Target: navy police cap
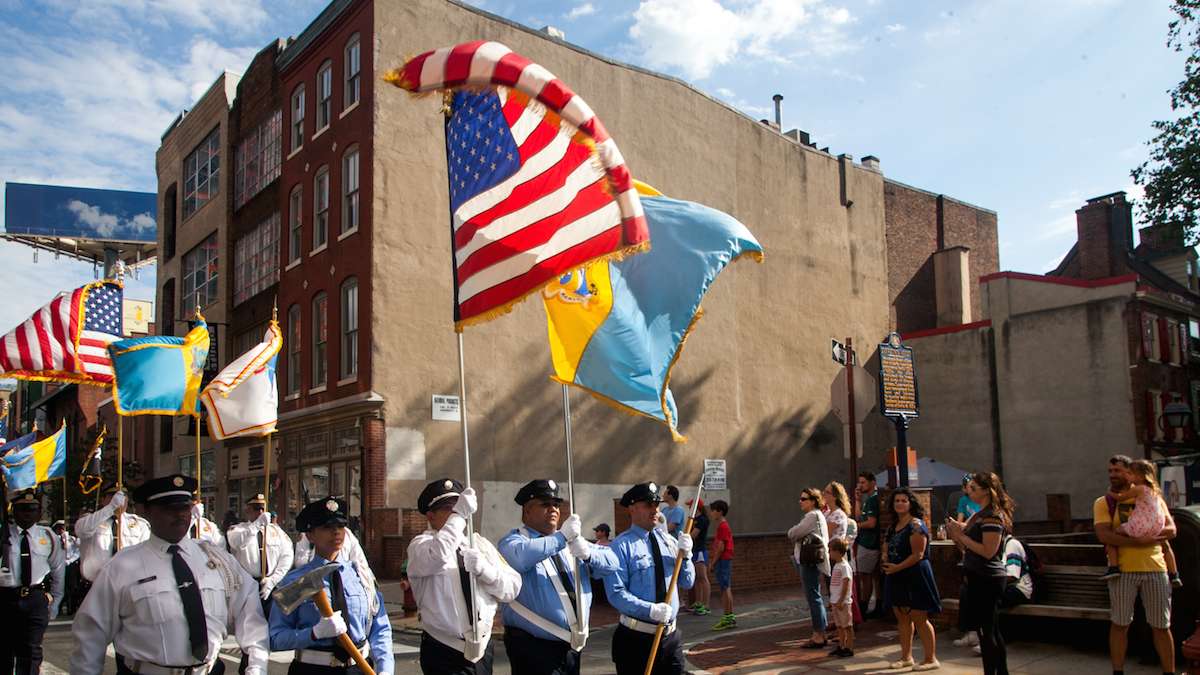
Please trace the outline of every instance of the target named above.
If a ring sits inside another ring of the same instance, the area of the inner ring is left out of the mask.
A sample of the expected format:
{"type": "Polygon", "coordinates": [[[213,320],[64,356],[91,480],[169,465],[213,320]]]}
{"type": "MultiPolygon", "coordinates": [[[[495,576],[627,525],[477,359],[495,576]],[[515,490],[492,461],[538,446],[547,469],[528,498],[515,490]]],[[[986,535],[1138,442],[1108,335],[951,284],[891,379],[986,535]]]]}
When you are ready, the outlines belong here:
{"type": "Polygon", "coordinates": [[[517,504],[523,505],[532,499],[550,499],[555,500],[560,503],[563,501],[559,494],[559,486],[554,480],[548,479],[538,479],[529,482],[519,490],[514,499],[517,504]]]}
{"type": "Polygon", "coordinates": [[[656,504],[662,501],[660,494],[659,487],[653,482],[641,483],[635,485],[625,492],[620,501],[621,506],[627,507],[635,503],[644,501],[656,504]]]}
{"type": "Polygon", "coordinates": [[[296,517],[296,529],[300,532],[307,532],[315,528],[331,525],[337,525],[344,526],[348,525],[347,506],[345,501],[331,496],[308,503],[296,517]]]}
{"type": "Polygon", "coordinates": [[[132,492],[133,499],[140,503],[150,505],[163,505],[178,502],[191,502],[198,484],[194,478],[180,474],[172,474],[167,476],[151,479],[146,481],[132,492]]]}
{"type": "Polygon", "coordinates": [[[423,489],[418,498],[417,505],[420,513],[425,514],[429,512],[435,503],[453,497],[459,497],[464,488],[463,484],[456,480],[448,478],[443,478],[431,482],[423,489]]]}

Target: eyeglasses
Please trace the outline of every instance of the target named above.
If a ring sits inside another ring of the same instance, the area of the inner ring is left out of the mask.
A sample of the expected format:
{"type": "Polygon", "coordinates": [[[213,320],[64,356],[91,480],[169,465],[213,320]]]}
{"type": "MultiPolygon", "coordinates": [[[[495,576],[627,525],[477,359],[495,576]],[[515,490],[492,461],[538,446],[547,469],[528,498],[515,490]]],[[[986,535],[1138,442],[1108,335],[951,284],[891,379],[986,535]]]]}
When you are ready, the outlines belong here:
{"type": "Polygon", "coordinates": [[[800,497],[799,501],[811,501],[811,498],[806,496],[801,496],[803,497],[800,497]]]}

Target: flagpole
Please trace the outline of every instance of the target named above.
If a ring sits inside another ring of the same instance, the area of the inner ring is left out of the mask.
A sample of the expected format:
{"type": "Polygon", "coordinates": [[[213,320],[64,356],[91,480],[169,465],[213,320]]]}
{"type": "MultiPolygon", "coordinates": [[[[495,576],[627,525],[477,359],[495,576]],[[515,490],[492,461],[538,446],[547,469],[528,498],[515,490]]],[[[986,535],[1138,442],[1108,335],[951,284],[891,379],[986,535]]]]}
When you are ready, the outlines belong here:
{"type": "MultiPolygon", "coordinates": [[[[564,425],[567,475],[568,501],[570,508],[569,516],[577,511],[575,499],[573,463],[571,417],[569,388],[566,384],[562,384],[563,421],[564,425]]],[[[582,561],[577,561],[575,568],[575,602],[577,624],[578,630],[582,632],[584,628],[584,618],[582,602],[582,582],[581,577],[582,561]]]]}
{"type": "Polygon", "coordinates": [[[269,432],[266,437],[266,443],[264,463],[264,511],[267,515],[268,519],[268,524],[263,530],[263,535],[260,553],[260,568],[261,576],[265,578],[268,573],[267,550],[267,540],[270,530],[270,471],[272,451],[272,432],[269,432]]]}
{"type": "Polygon", "coordinates": [[[61,478],[63,482],[62,485],[62,504],[63,508],[62,513],[62,519],[65,525],[68,518],[67,505],[67,487],[65,471],[64,474],[61,478]]]}
{"type": "MultiPolygon", "coordinates": [[[[195,458],[196,480],[196,489],[194,497],[197,502],[201,502],[201,451],[200,432],[201,418],[198,413],[194,416],[195,424],[195,458]]],[[[197,518],[193,531],[193,537],[198,539],[200,536],[201,523],[197,518]]]]}
{"type": "MultiPolygon", "coordinates": [[[[117,453],[117,481],[116,483],[117,491],[123,492],[123,417],[117,410],[117,421],[118,431],[117,438],[118,442],[117,453]]],[[[117,519],[116,538],[116,550],[122,549],[123,509],[117,511],[115,515],[117,519]]]]}
{"type": "MultiPolygon", "coordinates": [[[[460,398],[460,423],[463,446],[465,470],[465,483],[467,488],[471,487],[471,469],[468,430],[468,422],[466,398],[464,350],[463,335],[458,331],[457,336],[458,361],[460,380],[459,386],[460,398]]],[[[475,574],[468,574],[471,596],[471,607],[477,607],[477,583],[475,574]]],[[[477,612],[472,612],[470,619],[472,638],[476,645],[479,641],[477,612]]],[[[468,546],[474,547],[473,536],[473,516],[467,516],[466,521],[466,526],[468,546]]]]}
{"type": "MultiPolygon", "coordinates": [[[[677,588],[677,584],[684,560],[677,551],[672,576],[663,602],[670,604],[677,588]]],[[[651,675],[654,665],[657,650],[661,641],[666,625],[658,624],[644,673],[644,675],[651,675]]],[[[691,512],[684,526],[683,533],[690,534],[697,509],[698,509],[703,489],[704,476],[702,472],[696,495],[691,512]]]]}

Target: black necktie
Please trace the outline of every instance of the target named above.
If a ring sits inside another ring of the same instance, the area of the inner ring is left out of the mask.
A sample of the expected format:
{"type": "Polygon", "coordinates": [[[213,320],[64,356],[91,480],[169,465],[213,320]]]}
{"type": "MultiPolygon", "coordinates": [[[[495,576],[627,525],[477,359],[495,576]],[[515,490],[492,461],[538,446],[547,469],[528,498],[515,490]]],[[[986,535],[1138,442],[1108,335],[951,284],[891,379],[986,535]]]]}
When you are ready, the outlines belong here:
{"type": "MultiPolygon", "coordinates": [[[[347,608],[346,598],[340,569],[333,571],[330,575],[330,591],[332,598],[332,603],[334,611],[340,611],[343,619],[349,624],[350,618],[347,608]]],[[[333,650],[335,657],[344,662],[349,660],[350,656],[342,646],[338,640],[335,640],[333,650]]]]}
{"type": "Polygon", "coordinates": [[[655,602],[664,602],[666,597],[666,589],[665,568],[661,552],[653,529],[649,532],[649,544],[655,567],[655,602]]]}
{"type": "Polygon", "coordinates": [[[571,602],[573,614],[577,614],[576,605],[575,587],[573,582],[557,553],[551,556],[552,562],[571,602]]]}
{"type": "Polygon", "coordinates": [[[172,566],[187,622],[192,655],[197,663],[206,663],[208,651],[208,635],[204,608],[201,593],[193,574],[182,555],[180,545],[173,544],[168,547],[168,551],[172,556],[172,566]]]}
{"type": "Polygon", "coordinates": [[[470,582],[469,575],[466,569],[463,555],[460,548],[456,553],[459,571],[460,581],[465,601],[468,617],[474,616],[473,599],[470,582]]]}
{"type": "MultiPolygon", "coordinates": [[[[267,561],[265,556],[263,556],[264,548],[264,532],[260,529],[257,533],[257,544],[259,553],[262,558],[260,561],[260,573],[262,577],[267,577],[267,561]]],[[[334,572],[335,575],[339,573],[334,572]]]]}
{"type": "Polygon", "coordinates": [[[20,553],[21,561],[21,586],[27,587],[32,585],[32,559],[29,539],[27,530],[22,532],[20,553]]]}
{"type": "Polygon", "coordinates": [[[110,525],[111,533],[110,554],[114,555],[117,551],[118,533],[118,519],[114,517],[110,525]]]}

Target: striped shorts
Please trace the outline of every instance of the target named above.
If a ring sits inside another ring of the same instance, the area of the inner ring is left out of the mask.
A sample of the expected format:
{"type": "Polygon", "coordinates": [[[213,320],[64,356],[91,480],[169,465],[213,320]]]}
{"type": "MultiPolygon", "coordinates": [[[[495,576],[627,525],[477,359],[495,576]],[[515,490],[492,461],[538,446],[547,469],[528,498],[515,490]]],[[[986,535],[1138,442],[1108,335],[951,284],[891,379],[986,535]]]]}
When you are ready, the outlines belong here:
{"type": "Polygon", "coordinates": [[[1108,580],[1108,587],[1111,609],[1111,622],[1118,626],[1128,626],[1133,622],[1135,601],[1140,594],[1148,623],[1152,628],[1165,629],[1170,628],[1171,602],[1171,585],[1166,572],[1122,572],[1118,578],[1108,580]]]}

